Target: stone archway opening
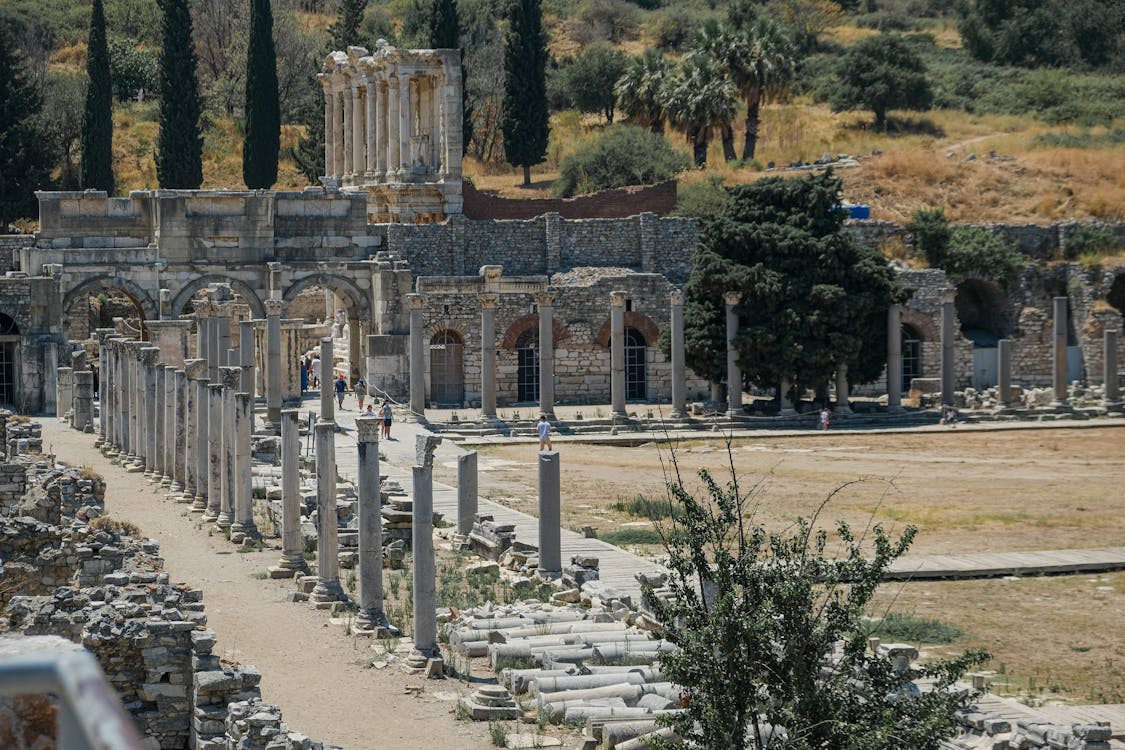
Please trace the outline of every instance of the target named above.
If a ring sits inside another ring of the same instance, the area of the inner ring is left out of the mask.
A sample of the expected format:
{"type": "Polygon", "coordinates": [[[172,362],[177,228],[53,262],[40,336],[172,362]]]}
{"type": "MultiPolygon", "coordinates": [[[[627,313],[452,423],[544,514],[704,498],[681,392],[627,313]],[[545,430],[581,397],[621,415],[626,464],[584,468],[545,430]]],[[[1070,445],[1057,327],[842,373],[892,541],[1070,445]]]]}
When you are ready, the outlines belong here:
{"type": "Polygon", "coordinates": [[[958,285],[954,302],[957,314],[961,324],[961,333],[973,343],[974,347],[995,348],[999,340],[1008,336],[1012,332],[1011,316],[1008,302],[1000,286],[993,282],[981,279],[967,279],[958,285]]]}
{"type": "Polygon", "coordinates": [[[147,317],[144,306],[134,295],[107,280],[102,283],[91,284],[70,297],[63,310],[67,340],[86,341],[91,339],[95,330],[99,328],[115,328],[119,319],[124,334],[144,339],[144,323],[147,317]]]}
{"type": "Polygon", "coordinates": [[[916,329],[907,324],[902,324],[901,329],[902,381],[902,391],[907,394],[911,388],[911,380],[923,377],[922,346],[922,336],[916,329]]]}
{"type": "Polygon", "coordinates": [[[0,312],[0,404],[11,405],[15,404],[18,391],[17,371],[19,338],[18,324],[9,316],[0,312]]]}
{"type": "Polygon", "coordinates": [[[213,282],[199,288],[182,302],[180,309],[175,311],[180,319],[192,321],[190,336],[198,336],[197,314],[195,303],[208,302],[213,305],[213,314],[229,319],[229,346],[235,349],[241,345],[239,322],[254,319],[258,301],[250,299],[231,284],[220,282],[213,282]]]}
{"type": "Polygon", "coordinates": [[[430,374],[430,403],[436,406],[445,406],[460,407],[464,401],[464,380],[463,341],[458,333],[450,330],[441,330],[434,334],[429,344],[430,374]]]}
{"type": "Polygon", "coordinates": [[[321,335],[333,338],[335,372],[343,372],[353,386],[365,369],[364,360],[364,340],[372,331],[370,304],[364,297],[364,293],[347,278],[324,274],[299,279],[288,289],[283,298],[286,319],[303,319],[305,326],[323,326],[321,335]]]}
{"type": "Polygon", "coordinates": [[[1106,301],[1120,313],[1125,316],[1125,271],[1116,274],[1109,291],[1106,297],[1106,301]]]}

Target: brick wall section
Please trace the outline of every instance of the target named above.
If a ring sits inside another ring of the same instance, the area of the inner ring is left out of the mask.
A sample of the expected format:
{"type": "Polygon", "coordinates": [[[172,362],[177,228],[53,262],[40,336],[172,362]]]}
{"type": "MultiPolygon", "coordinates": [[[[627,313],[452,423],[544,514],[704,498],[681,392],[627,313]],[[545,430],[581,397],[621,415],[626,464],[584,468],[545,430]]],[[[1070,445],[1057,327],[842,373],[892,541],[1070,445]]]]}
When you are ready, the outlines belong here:
{"type": "Polygon", "coordinates": [[[677,184],[674,179],[654,185],[625,187],[566,199],[552,198],[517,199],[501,197],[479,191],[468,181],[463,182],[464,215],[473,219],[530,219],[548,213],[557,213],[567,219],[624,218],[647,212],[663,216],[673,212],[677,198],[677,184]]]}

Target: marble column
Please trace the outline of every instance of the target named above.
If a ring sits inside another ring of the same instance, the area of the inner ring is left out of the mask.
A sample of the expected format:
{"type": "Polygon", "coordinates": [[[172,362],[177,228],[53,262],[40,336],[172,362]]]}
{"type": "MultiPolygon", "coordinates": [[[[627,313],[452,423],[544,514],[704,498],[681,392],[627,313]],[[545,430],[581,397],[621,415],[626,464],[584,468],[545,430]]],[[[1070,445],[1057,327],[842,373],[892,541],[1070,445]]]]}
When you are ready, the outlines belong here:
{"type": "Polygon", "coordinates": [[[171,492],[179,494],[183,502],[190,503],[194,498],[194,492],[187,493],[187,453],[190,448],[194,435],[193,428],[190,423],[190,398],[192,386],[187,376],[188,363],[195,363],[195,359],[185,359],[183,369],[177,369],[172,372],[175,383],[176,402],[174,415],[175,433],[171,438],[172,450],[170,473],[171,479],[171,492]]]}
{"type": "Polygon", "coordinates": [[[941,370],[941,401],[943,406],[952,406],[954,402],[955,374],[955,332],[954,319],[955,312],[953,300],[947,300],[942,303],[941,310],[941,341],[942,347],[941,370]]]}
{"type": "Polygon", "coordinates": [[[561,550],[560,464],[558,451],[543,451],[538,453],[538,506],[539,510],[538,525],[539,559],[538,575],[545,577],[557,577],[562,573],[561,550]]]}
{"type": "Polygon", "coordinates": [[[1068,395],[1067,378],[1068,364],[1067,359],[1068,325],[1067,296],[1053,297],[1053,379],[1054,397],[1052,405],[1058,406],[1067,404],[1068,395]]]}
{"type": "Polygon", "coordinates": [[[146,347],[142,350],[143,356],[142,370],[144,378],[143,415],[141,438],[144,442],[144,468],[146,476],[151,477],[156,470],[161,437],[158,433],[158,373],[160,350],[154,347],[146,347]]]}
{"type": "Polygon", "coordinates": [[[353,103],[351,82],[349,80],[341,93],[343,112],[342,144],[343,154],[343,164],[342,177],[345,182],[352,177],[354,172],[353,155],[353,144],[354,136],[352,122],[353,103]]]}
{"type": "Polygon", "coordinates": [[[282,485],[282,553],[276,566],[269,568],[271,578],[289,578],[300,572],[307,572],[307,565],[303,557],[304,545],[300,527],[301,521],[301,505],[299,471],[300,454],[299,409],[285,409],[280,414],[282,485]]]}
{"type": "Polygon", "coordinates": [[[239,326],[240,332],[239,359],[238,365],[243,369],[240,384],[240,391],[250,394],[252,401],[256,398],[255,383],[255,346],[254,325],[252,321],[240,321],[239,326]]]}
{"type": "Polygon", "coordinates": [[[359,611],[356,624],[363,630],[372,630],[386,623],[383,607],[383,585],[382,576],[383,564],[379,450],[378,440],[381,421],[376,417],[360,417],[356,418],[356,433],[358,457],[358,479],[357,486],[359,522],[358,542],[359,550],[359,611]]]}
{"type": "Polygon", "coordinates": [[[335,417],[335,405],[334,382],[335,376],[333,339],[329,337],[321,338],[321,349],[320,353],[321,368],[320,403],[321,404],[320,419],[332,422],[335,417]]]}
{"type": "Polygon", "coordinates": [[[147,428],[150,432],[149,443],[150,447],[149,460],[146,466],[146,477],[160,485],[164,472],[164,449],[166,401],[165,377],[164,366],[158,357],[158,361],[150,367],[154,378],[155,390],[152,406],[153,410],[150,423],[147,428]]]}
{"type": "Polygon", "coordinates": [[[236,473],[238,443],[236,429],[236,395],[241,379],[241,368],[228,366],[220,367],[220,377],[222,385],[221,398],[221,436],[222,448],[220,454],[221,459],[220,482],[220,509],[217,525],[222,529],[230,528],[234,521],[234,504],[237,480],[236,473]]]}
{"type": "Polygon", "coordinates": [[[353,80],[351,87],[352,109],[352,160],[354,180],[357,184],[362,182],[361,177],[366,168],[365,147],[366,138],[365,115],[365,105],[361,91],[362,87],[357,80],[353,80]]]}
{"type": "Polygon", "coordinates": [[[413,467],[413,520],[412,527],[414,620],[413,625],[414,649],[417,655],[428,659],[439,656],[436,623],[436,567],[433,540],[433,497],[432,476],[433,452],[441,442],[441,438],[428,435],[418,435],[416,439],[416,457],[418,464],[413,467]]]}
{"type": "Polygon", "coordinates": [[[481,306],[481,421],[496,420],[496,357],[495,314],[498,298],[498,294],[477,294],[481,306]]]}
{"type": "Polygon", "coordinates": [[[372,80],[365,80],[364,98],[366,106],[365,121],[365,139],[366,171],[365,178],[373,177],[376,159],[376,147],[375,124],[378,116],[377,109],[377,86],[372,80]]]}
{"type": "Polygon", "coordinates": [[[406,295],[409,312],[410,347],[409,352],[409,398],[410,410],[417,419],[423,419],[426,401],[425,376],[425,343],[424,316],[425,300],[424,295],[414,293],[406,295]]]}
{"type": "Polygon", "coordinates": [[[787,378],[782,378],[780,384],[780,405],[779,416],[795,416],[797,413],[792,400],[789,395],[793,385],[791,380],[787,378]]]}
{"type": "Polygon", "coordinates": [[[251,419],[253,411],[253,399],[249,393],[239,392],[234,395],[235,410],[234,415],[234,459],[231,483],[233,495],[234,518],[231,528],[231,541],[239,543],[257,536],[258,532],[253,516],[252,483],[251,430],[251,419]]]}
{"type": "Polygon", "coordinates": [[[398,135],[400,144],[399,151],[398,172],[401,178],[409,173],[411,168],[410,147],[410,117],[411,113],[410,88],[411,76],[404,74],[400,72],[398,80],[399,86],[399,116],[398,135]]]}
{"type": "Polygon", "coordinates": [[[277,435],[280,429],[282,404],[282,370],[281,319],[282,303],[278,300],[266,300],[267,318],[266,355],[267,366],[265,375],[267,414],[267,429],[277,435]]]}
{"type": "Polygon", "coordinates": [[[1119,390],[1118,361],[1118,331],[1113,329],[1105,329],[1103,333],[1103,343],[1104,359],[1103,363],[1104,405],[1107,410],[1118,410],[1121,405],[1119,390]]]}
{"type": "MultiPolygon", "coordinates": [[[[229,357],[231,337],[231,318],[223,316],[216,319],[215,325],[217,330],[216,337],[216,360],[218,367],[229,366],[234,364],[229,357]]],[[[216,371],[216,380],[220,378],[216,371]]]]}
{"type": "Polygon", "coordinates": [[[172,488],[175,471],[177,434],[183,428],[177,420],[178,386],[176,375],[177,371],[176,367],[166,364],[163,368],[164,398],[164,406],[163,429],[160,450],[163,454],[162,467],[161,486],[172,488]]]}
{"type": "Polygon", "coordinates": [[[363,375],[363,346],[362,323],[359,317],[353,317],[348,319],[348,360],[349,364],[346,376],[350,385],[354,385],[355,380],[363,375]]]}
{"type": "Polygon", "coordinates": [[[457,461],[457,496],[458,500],[457,533],[463,537],[467,538],[471,531],[478,511],[478,455],[475,450],[458,455],[457,461]]]}
{"type": "Polygon", "coordinates": [[[1011,341],[1007,339],[999,339],[997,348],[998,366],[998,408],[1003,409],[1010,407],[1011,403],[1011,341]]]}
{"type": "Polygon", "coordinates": [[[93,432],[93,411],[94,393],[93,372],[89,370],[84,370],[73,373],[74,381],[74,428],[84,432],[93,432]]]}
{"type": "Polygon", "coordinates": [[[377,81],[374,87],[376,98],[377,113],[375,120],[375,142],[374,146],[375,154],[375,176],[377,180],[385,176],[387,168],[387,127],[386,123],[388,106],[387,101],[387,90],[385,82],[377,81]]]}
{"type": "Polygon", "coordinates": [[[127,363],[128,375],[128,389],[125,396],[129,399],[128,417],[127,460],[127,470],[132,472],[137,470],[139,464],[143,470],[143,454],[144,448],[139,439],[139,428],[144,389],[144,380],[140,367],[140,350],[144,343],[135,340],[129,342],[127,363]]]}
{"type": "Polygon", "coordinates": [[[185,420],[188,427],[183,454],[184,468],[185,497],[192,498],[192,512],[202,512],[206,509],[208,461],[207,443],[209,427],[207,377],[206,361],[197,359],[192,359],[185,362],[187,416],[185,420]]]}
{"type": "Polygon", "coordinates": [[[551,419],[554,415],[554,368],[553,315],[553,304],[554,292],[543,292],[535,295],[538,313],[539,333],[539,391],[540,413],[551,419]]]}
{"type": "Polygon", "coordinates": [[[888,397],[888,412],[893,413],[901,412],[903,367],[901,344],[902,340],[901,329],[901,305],[893,304],[888,308],[887,325],[887,358],[886,381],[888,397]]]}
{"type": "MultiPolygon", "coordinates": [[[[205,493],[207,505],[202,517],[204,522],[217,522],[221,513],[222,505],[222,434],[223,430],[222,407],[222,384],[207,382],[205,386],[207,398],[207,406],[206,417],[208,422],[207,439],[206,491],[205,493]]],[[[205,480],[201,476],[200,483],[205,480]]]]}
{"type": "Polygon", "coordinates": [[[626,298],[626,291],[611,291],[610,295],[611,349],[610,355],[611,395],[611,406],[612,416],[616,418],[627,418],[625,391],[624,317],[626,298]]]}
{"type": "Polygon", "coordinates": [[[849,415],[853,413],[849,404],[849,397],[850,387],[848,379],[848,364],[844,362],[837,363],[836,376],[836,401],[834,410],[836,414],[849,415]]]}
{"type": "Polygon", "coordinates": [[[741,292],[730,291],[723,294],[726,314],[727,399],[728,403],[727,417],[732,418],[742,416],[742,373],[737,361],[738,353],[734,343],[739,329],[739,320],[736,306],[741,302],[742,296],[741,292]]]}
{"type": "Polygon", "coordinates": [[[331,178],[336,176],[334,168],[335,138],[335,99],[331,84],[326,80],[322,80],[324,92],[325,106],[324,139],[325,152],[324,154],[325,176],[331,178]]]}
{"type": "Polygon", "coordinates": [[[205,320],[208,329],[206,358],[209,364],[209,372],[208,377],[211,382],[219,383],[219,367],[223,366],[224,347],[220,340],[220,320],[216,317],[210,317],[205,320]]]}
{"type": "Polygon", "coordinates": [[[387,126],[386,140],[387,144],[387,161],[386,172],[388,181],[392,181],[396,177],[399,163],[400,146],[399,131],[399,90],[397,77],[387,78],[388,94],[388,107],[386,120],[387,126]]]}
{"type": "Polygon", "coordinates": [[[336,426],[334,422],[322,419],[315,424],[318,539],[317,552],[318,581],[310,597],[314,607],[328,609],[333,601],[343,601],[347,598],[339,582],[338,540],[336,490],[335,432],[336,426]]]}
{"type": "Polygon", "coordinates": [[[679,290],[674,290],[670,293],[671,353],[671,383],[672,393],[671,418],[682,418],[686,416],[686,374],[684,328],[683,310],[684,298],[683,292],[679,290]]]}
{"type": "MultiPolygon", "coordinates": [[[[65,418],[68,411],[72,408],[73,396],[68,397],[68,391],[71,387],[73,369],[70,367],[58,367],[56,377],[56,419],[60,420],[65,418]]],[[[71,427],[75,426],[73,418],[70,421],[71,427]]]]}

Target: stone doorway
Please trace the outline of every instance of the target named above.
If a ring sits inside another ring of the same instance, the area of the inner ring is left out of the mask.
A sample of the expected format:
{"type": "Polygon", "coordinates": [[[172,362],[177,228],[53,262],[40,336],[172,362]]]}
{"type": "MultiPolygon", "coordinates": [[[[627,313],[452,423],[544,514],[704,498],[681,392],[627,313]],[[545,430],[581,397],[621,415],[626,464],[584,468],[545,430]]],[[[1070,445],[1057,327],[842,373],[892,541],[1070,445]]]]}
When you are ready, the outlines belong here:
{"type": "Polygon", "coordinates": [[[626,400],[647,400],[647,346],[643,336],[637,329],[627,328],[624,334],[626,400]]]}
{"type": "Polygon", "coordinates": [[[901,329],[902,377],[902,392],[909,392],[912,379],[923,377],[922,362],[922,342],[920,334],[912,327],[904,324],[901,329]]]}
{"type": "Polygon", "coordinates": [[[517,402],[537,402],[539,398],[539,376],[540,372],[538,331],[530,328],[521,335],[516,345],[517,359],[517,402]]]}
{"type": "Polygon", "coordinates": [[[432,337],[430,345],[430,403],[435,406],[461,406],[464,400],[463,342],[457,333],[450,331],[440,331],[432,337]]]}
{"type": "Polygon", "coordinates": [[[15,405],[18,391],[17,372],[19,337],[18,327],[13,319],[7,315],[0,313],[0,404],[9,405],[15,405]]]}

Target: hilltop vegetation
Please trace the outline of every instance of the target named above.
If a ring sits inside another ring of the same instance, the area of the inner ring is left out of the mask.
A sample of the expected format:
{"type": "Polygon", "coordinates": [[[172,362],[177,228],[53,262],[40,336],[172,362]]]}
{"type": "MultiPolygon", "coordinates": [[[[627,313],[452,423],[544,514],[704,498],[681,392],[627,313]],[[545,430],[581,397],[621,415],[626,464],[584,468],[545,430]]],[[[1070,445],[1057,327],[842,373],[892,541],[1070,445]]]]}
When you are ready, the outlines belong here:
{"type": "MultiPolygon", "coordinates": [[[[847,201],[872,203],[875,218],[905,221],[919,208],[943,207],[951,220],[1125,219],[1125,5],[1118,0],[972,0],[958,5],[951,0],[686,0],[544,0],[543,11],[549,51],[547,86],[551,125],[546,161],[532,168],[530,190],[504,158],[501,103],[504,89],[503,38],[508,0],[458,0],[472,126],[465,171],[480,188],[527,195],[550,190],[568,157],[607,147],[596,143],[611,121],[647,126],[700,167],[680,173],[687,194],[757,179],[769,168],[845,153],[859,157],[859,166],[839,171],[847,201]],[[655,114],[636,99],[639,89],[616,86],[623,74],[643,65],[665,65],[660,107],[655,114]],[[766,38],[773,28],[784,34],[783,53],[766,69],[749,65],[762,48],[738,45],[766,38]],[[896,97],[872,100],[888,68],[914,70],[909,97],[896,78],[896,97]],[[891,49],[884,64],[865,66],[874,53],[858,54],[864,46],[891,49]]],[[[56,187],[77,188],[89,5],[79,0],[7,0],[0,11],[45,98],[44,120],[54,154],[56,187]]],[[[152,101],[160,42],[160,13],[156,0],[105,0],[115,107],[114,157],[118,192],[155,186],[156,107],[152,101]]],[[[241,148],[250,2],[191,0],[204,110],[204,187],[241,187],[241,148]]],[[[337,10],[334,0],[273,0],[283,152],[277,188],[299,188],[307,182],[288,153],[321,107],[315,78],[337,10]]],[[[358,38],[370,48],[379,37],[407,47],[425,43],[430,0],[369,1],[358,26],[358,38]]]]}

